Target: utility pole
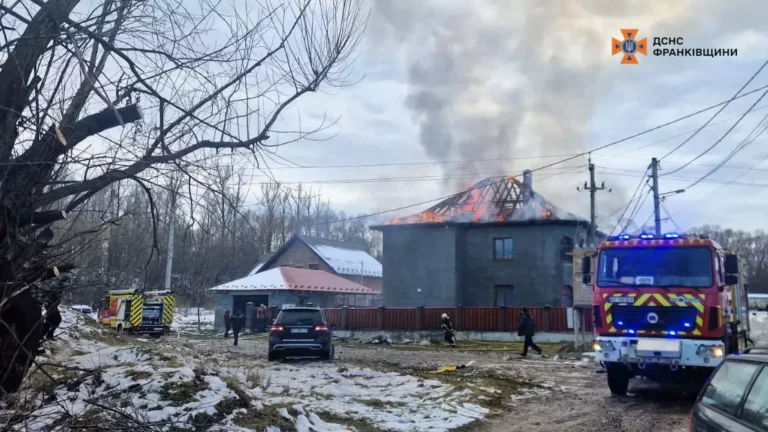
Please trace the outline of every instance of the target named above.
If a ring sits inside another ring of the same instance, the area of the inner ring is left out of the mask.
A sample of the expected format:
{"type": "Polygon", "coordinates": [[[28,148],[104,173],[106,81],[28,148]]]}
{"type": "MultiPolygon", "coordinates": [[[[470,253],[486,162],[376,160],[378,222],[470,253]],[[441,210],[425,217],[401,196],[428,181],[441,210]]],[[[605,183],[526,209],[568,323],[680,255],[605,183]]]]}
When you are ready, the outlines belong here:
{"type": "MultiPolygon", "coordinates": [[[[597,243],[596,224],[596,192],[606,190],[604,182],[598,187],[595,180],[595,167],[591,160],[591,153],[590,153],[588,166],[590,179],[588,185],[585,181],[583,188],[576,187],[580,191],[589,191],[590,195],[590,221],[587,244],[587,249],[593,249],[597,243]]],[[[578,349],[585,346],[584,322],[584,318],[587,312],[578,305],[574,304],[573,311],[573,325],[575,340],[574,346],[578,349]]],[[[583,259],[590,259],[586,254],[583,259]]],[[[606,189],[610,194],[611,189],[606,189]]]]}
{"type": "Polygon", "coordinates": [[[169,229],[168,244],[166,262],[165,287],[166,291],[171,289],[171,281],[172,265],[174,245],[174,220],[176,200],[176,192],[175,188],[171,192],[171,200],[169,216],[169,229]]]}
{"type": "MultiPolygon", "coordinates": [[[[595,167],[591,160],[591,153],[589,156],[589,166],[588,164],[590,179],[588,185],[585,181],[583,189],[577,187],[577,190],[589,191],[590,195],[590,222],[587,245],[590,247],[596,244],[596,192],[606,189],[604,181],[598,188],[595,181],[595,167]]],[[[607,189],[610,194],[611,189],[607,189]]]]}
{"type": "Polygon", "coordinates": [[[660,204],[660,200],[658,180],[658,168],[659,162],[657,158],[652,158],[651,169],[652,183],[652,187],[654,203],[655,234],[656,238],[661,236],[661,223],[660,204]]]}

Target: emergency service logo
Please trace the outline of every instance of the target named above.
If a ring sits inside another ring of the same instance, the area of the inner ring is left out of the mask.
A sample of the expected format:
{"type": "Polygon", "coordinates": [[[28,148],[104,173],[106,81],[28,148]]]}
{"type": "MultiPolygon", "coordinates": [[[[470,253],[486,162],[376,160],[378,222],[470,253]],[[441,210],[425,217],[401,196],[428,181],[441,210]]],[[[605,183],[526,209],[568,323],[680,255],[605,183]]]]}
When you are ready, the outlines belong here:
{"type": "Polygon", "coordinates": [[[624,38],[623,42],[613,37],[611,47],[613,56],[622,52],[622,57],[621,64],[639,64],[637,57],[638,53],[647,56],[647,38],[635,40],[638,30],[639,29],[621,29],[621,32],[624,38]]]}

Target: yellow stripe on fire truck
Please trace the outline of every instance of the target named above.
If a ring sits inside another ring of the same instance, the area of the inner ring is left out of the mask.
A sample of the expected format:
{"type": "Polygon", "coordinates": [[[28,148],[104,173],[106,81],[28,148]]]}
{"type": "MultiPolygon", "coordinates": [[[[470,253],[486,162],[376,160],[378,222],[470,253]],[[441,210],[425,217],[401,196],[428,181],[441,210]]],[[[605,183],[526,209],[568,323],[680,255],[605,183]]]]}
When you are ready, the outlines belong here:
{"type": "Polygon", "coordinates": [[[175,306],[175,298],[172,294],[168,294],[163,297],[163,324],[169,327],[172,323],[174,314],[175,306]]]}
{"type": "Polygon", "coordinates": [[[131,326],[138,328],[141,324],[142,319],[143,303],[143,295],[139,294],[135,295],[131,297],[130,319],[131,326]]]}
{"type": "MultiPolygon", "coordinates": [[[[608,326],[613,322],[611,309],[614,304],[626,307],[651,306],[672,307],[693,307],[697,309],[696,322],[696,327],[691,333],[696,336],[701,335],[701,330],[703,326],[703,321],[704,305],[700,302],[705,299],[705,294],[700,294],[696,295],[690,294],[679,295],[675,294],[651,293],[644,293],[638,296],[638,293],[622,294],[615,294],[611,295],[606,293],[602,295],[605,301],[604,305],[604,309],[606,313],[605,321],[608,326]],[[610,301],[613,299],[617,301],[610,301]]],[[[610,334],[620,331],[611,325],[609,329],[610,334]]],[[[638,330],[637,334],[653,333],[652,331],[638,330]]],[[[682,336],[687,335],[687,332],[675,332],[682,336]]],[[[668,334],[668,331],[661,331],[660,334],[668,334]]]]}

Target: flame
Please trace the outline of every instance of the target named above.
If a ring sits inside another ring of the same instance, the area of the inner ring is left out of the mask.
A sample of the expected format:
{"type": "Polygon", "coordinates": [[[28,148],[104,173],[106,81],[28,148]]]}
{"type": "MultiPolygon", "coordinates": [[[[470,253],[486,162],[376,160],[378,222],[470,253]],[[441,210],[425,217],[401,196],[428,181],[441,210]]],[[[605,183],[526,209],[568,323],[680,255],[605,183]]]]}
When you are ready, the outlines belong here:
{"type": "MultiPolygon", "coordinates": [[[[486,179],[485,181],[468,187],[465,193],[457,199],[447,200],[430,209],[417,214],[401,218],[396,218],[387,223],[392,225],[411,224],[442,223],[447,221],[460,222],[476,222],[494,221],[503,222],[508,220],[512,214],[521,213],[521,217],[527,217],[549,219],[554,219],[554,209],[551,204],[537,200],[523,189],[520,197],[526,201],[510,202],[503,205],[493,200],[506,198],[494,196],[499,192],[491,186],[490,179],[486,179]]],[[[500,178],[511,183],[518,182],[513,175],[500,178]]]]}

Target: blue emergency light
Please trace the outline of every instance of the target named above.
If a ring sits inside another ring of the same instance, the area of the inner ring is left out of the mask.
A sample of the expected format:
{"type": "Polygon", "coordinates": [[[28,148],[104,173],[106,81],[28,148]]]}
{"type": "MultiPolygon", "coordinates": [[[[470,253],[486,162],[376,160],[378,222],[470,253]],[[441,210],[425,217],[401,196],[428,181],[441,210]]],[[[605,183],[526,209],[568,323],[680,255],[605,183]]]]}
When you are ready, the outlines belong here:
{"type": "MultiPolygon", "coordinates": [[[[617,240],[624,241],[632,239],[631,235],[623,233],[611,238],[611,240],[617,240]]],[[[684,237],[677,233],[665,233],[663,236],[664,239],[676,239],[684,237]]],[[[654,239],[655,235],[652,233],[641,233],[637,238],[646,240],[650,239],[654,239]]]]}

